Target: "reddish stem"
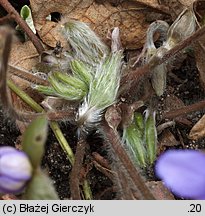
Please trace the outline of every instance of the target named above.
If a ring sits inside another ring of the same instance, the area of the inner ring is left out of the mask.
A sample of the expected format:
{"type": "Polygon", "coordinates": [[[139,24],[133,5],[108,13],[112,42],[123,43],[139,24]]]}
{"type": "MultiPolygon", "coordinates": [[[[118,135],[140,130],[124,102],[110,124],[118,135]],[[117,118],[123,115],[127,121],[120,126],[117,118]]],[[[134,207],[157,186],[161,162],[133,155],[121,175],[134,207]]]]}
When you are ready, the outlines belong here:
{"type": "Polygon", "coordinates": [[[83,138],[80,138],[79,142],[78,140],[75,156],[75,160],[70,176],[70,184],[71,198],[74,200],[79,200],[81,199],[80,190],[80,186],[79,188],[80,182],[80,172],[82,168],[83,164],[83,160],[85,153],[86,144],[84,140],[84,136],[83,138]]]}
{"type": "Polygon", "coordinates": [[[36,35],[33,32],[27,24],[21,17],[19,14],[11,4],[6,0],[0,0],[0,3],[3,8],[7,11],[10,16],[10,17],[14,18],[14,19],[18,24],[21,28],[28,36],[33,43],[39,54],[41,54],[44,50],[44,49],[40,41],[36,35]]]}
{"type": "Polygon", "coordinates": [[[171,119],[175,118],[179,116],[186,115],[189,113],[200,110],[205,108],[205,100],[198,102],[194,104],[190,105],[174,110],[171,111],[166,113],[161,117],[164,119],[171,119]]]}

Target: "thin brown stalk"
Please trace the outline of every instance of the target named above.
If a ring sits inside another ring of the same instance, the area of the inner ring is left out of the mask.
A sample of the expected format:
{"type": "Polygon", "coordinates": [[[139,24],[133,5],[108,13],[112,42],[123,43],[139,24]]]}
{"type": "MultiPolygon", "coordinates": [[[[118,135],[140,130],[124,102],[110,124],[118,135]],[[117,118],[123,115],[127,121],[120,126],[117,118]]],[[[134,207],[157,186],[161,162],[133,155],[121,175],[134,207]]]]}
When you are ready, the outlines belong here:
{"type": "Polygon", "coordinates": [[[17,11],[15,9],[9,2],[10,1],[4,0],[0,0],[0,3],[1,5],[8,13],[18,24],[21,28],[28,36],[33,43],[39,54],[41,54],[44,50],[44,49],[40,41],[36,35],[33,32],[27,24],[21,17],[17,11]]]}
{"type": "Polygon", "coordinates": [[[25,80],[27,80],[35,84],[37,84],[47,86],[49,85],[49,82],[48,81],[43,79],[39,77],[34,75],[34,74],[28,72],[28,71],[18,67],[11,65],[13,64],[8,64],[9,70],[10,73],[19,77],[25,80]]]}
{"type": "Polygon", "coordinates": [[[205,100],[198,102],[194,104],[190,105],[177,109],[170,111],[164,114],[163,113],[162,119],[173,119],[179,116],[187,115],[188,114],[192,112],[197,111],[204,109],[205,109],[205,100]]]}
{"type": "Polygon", "coordinates": [[[73,165],[73,167],[70,176],[70,184],[71,198],[74,200],[79,200],[81,199],[80,192],[81,192],[80,189],[79,184],[80,186],[80,181],[79,176],[80,178],[80,172],[82,168],[83,164],[83,160],[85,153],[86,144],[84,138],[81,137],[77,144],[77,146],[75,156],[75,161],[73,165]]]}

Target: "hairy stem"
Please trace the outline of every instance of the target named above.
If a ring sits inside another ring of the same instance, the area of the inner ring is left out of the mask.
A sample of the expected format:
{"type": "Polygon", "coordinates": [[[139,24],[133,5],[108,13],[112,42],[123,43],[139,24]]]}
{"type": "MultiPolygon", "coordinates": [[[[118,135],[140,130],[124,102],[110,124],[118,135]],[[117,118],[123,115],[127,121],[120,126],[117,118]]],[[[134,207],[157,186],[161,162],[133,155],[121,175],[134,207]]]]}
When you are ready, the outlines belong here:
{"type": "Polygon", "coordinates": [[[139,193],[138,198],[141,197],[142,199],[153,200],[154,198],[152,194],[150,192],[144,181],[140,175],[136,168],[131,161],[124,149],[121,143],[120,138],[117,132],[118,131],[116,131],[109,127],[107,123],[104,123],[103,128],[107,138],[111,145],[113,149],[115,154],[118,156],[126,170],[133,182],[135,186],[137,191],[139,191],[140,195],[139,193]]]}

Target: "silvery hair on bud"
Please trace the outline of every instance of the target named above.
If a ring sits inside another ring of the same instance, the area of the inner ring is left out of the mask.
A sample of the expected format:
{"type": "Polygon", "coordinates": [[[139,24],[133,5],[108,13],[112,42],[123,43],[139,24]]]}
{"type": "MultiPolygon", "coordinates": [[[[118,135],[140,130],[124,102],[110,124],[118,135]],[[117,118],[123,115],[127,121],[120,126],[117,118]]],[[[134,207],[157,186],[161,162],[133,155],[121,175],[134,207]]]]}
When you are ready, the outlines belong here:
{"type": "Polygon", "coordinates": [[[89,26],[88,24],[79,21],[73,20],[67,20],[62,26],[62,33],[71,46],[74,52],[74,57],[94,66],[104,59],[107,55],[109,50],[108,48],[95,33],[89,26]]]}

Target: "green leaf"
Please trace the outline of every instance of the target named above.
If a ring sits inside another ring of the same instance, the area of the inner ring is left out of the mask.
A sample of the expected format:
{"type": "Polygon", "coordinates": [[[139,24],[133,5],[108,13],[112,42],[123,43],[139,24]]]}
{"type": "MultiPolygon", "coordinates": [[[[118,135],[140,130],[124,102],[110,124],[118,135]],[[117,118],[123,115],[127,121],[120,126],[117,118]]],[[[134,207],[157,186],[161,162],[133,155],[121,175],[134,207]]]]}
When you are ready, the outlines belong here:
{"type": "Polygon", "coordinates": [[[135,160],[141,168],[146,167],[147,162],[146,159],[146,150],[144,146],[143,135],[142,131],[133,123],[131,125],[123,130],[123,141],[124,139],[128,148],[128,151],[133,155],[135,160]]]}
{"type": "Polygon", "coordinates": [[[152,113],[148,110],[146,112],[145,130],[145,137],[147,153],[148,161],[150,165],[154,162],[156,158],[157,142],[157,134],[155,122],[155,113],[156,112],[152,113]]]}
{"type": "Polygon", "coordinates": [[[28,184],[26,188],[25,194],[23,195],[23,199],[28,200],[55,200],[59,199],[52,182],[40,169],[37,169],[34,173],[32,178],[28,184]]]}
{"type": "Polygon", "coordinates": [[[56,92],[56,96],[57,95],[62,98],[69,100],[82,100],[86,93],[80,89],[72,88],[74,87],[70,86],[64,84],[58,80],[51,74],[52,75],[49,75],[48,79],[50,83],[56,92]]]}
{"type": "Polygon", "coordinates": [[[81,80],[77,78],[67,74],[59,72],[54,72],[52,73],[55,78],[64,83],[67,84],[68,88],[70,86],[76,88],[74,89],[79,89],[87,93],[88,91],[88,86],[81,80]]]}
{"type": "Polygon", "coordinates": [[[74,75],[75,76],[82,80],[84,82],[89,86],[93,78],[91,70],[91,68],[90,68],[85,64],[81,61],[77,60],[74,60],[70,62],[71,69],[74,75]]]}
{"type": "Polygon", "coordinates": [[[28,127],[24,133],[23,135],[23,139],[22,143],[23,151],[25,151],[29,158],[34,169],[40,166],[41,162],[44,152],[44,148],[45,142],[47,138],[47,134],[48,124],[47,120],[45,116],[41,116],[32,121],[32,122],[28,127]]]}
{"type": "Polygon", "coordinates": [[[112,53],[105,62],[98,65],[97,65],[95,77],[94,78],[91,82],[89,91],[82,105],[79,109],[79,121],[82,122],[87,122],[86,124],[93,123],[97,122],[101,120],[101,114],[104,110],[104,109],[108,107],[114,103],[116,99],[119,87],[121,74],[122,58],[122,53],[120,52],[115,52],[117,53],[112,53]],[[85,119],[82,121],[80,120],[85,119]]]}
{"type": "Polygon", "coordinates": [[[35,85],[33,86],[32,87],[32,88],[38,91],[43,94],[48,95],[50,95],[55,96],[56,94],[56,92],[52,87],[48,86],[39,85],[35,85]]]}
{"type": "Polygon", "coordinates": [[[141,113],[137,112],[135,112],[134,117],[134,121],[136,125],[139,129],[141,132],[143,137],[143,135],[145,126],[144,125],[144,119],[141,113]]]}
{"type": "Polygon", "coordinates": [[[26,22],[31,29],[34,33],[35,35],[36,33],[35,27],[34,25],[32,15],[30,8],[26,5],[25,5],[21,8],[20,15],[26,22]]]}

